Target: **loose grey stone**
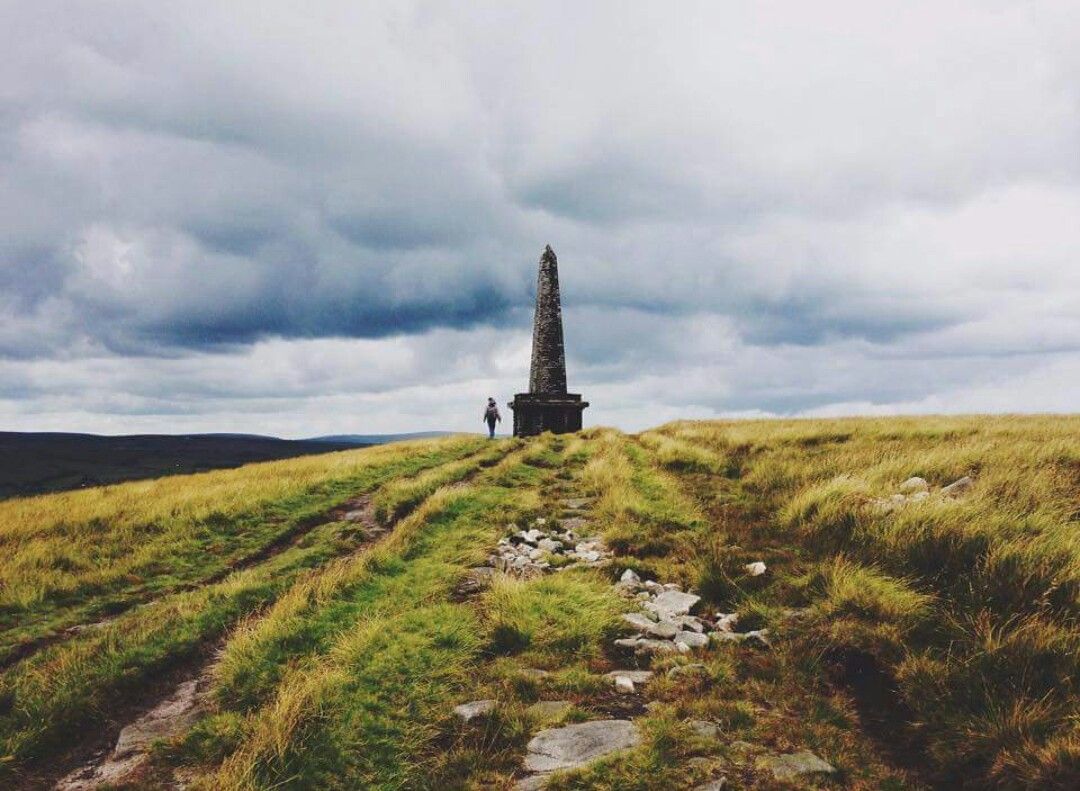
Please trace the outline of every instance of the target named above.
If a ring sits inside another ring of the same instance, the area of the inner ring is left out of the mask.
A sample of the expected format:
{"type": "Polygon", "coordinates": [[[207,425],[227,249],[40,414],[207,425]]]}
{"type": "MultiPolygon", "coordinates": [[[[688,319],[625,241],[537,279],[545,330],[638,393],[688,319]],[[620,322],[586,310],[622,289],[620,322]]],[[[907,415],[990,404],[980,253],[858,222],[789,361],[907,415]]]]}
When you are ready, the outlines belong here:
{"type": "Polygon", "coordinates": [[[930,489],[927,481],[921,477],[913,476],[901,483],[898,489],[899,492],[905,494],[913,494],[917,492],[926,492],[930,489]]]}
{"type": "Polygon", "coordinates": [[[757,561],[746,564],[744,568],[750,576],[754,577],[762,575],[766,573],[767,568],[765,563],[761,561],[757,561]]]}
{"type": "Polygon", "coordinates": [[[495,569],[489,566],[482,566],[469,569],[460,583],[457,588],[457,593],[465,595],[470,595],[479,592],[488,586],[495,571],[495,569]]]}
{"type": "Polygon", "coordinates": [[[564,530],[569,531],[578,531],[584,528],[588,523],[586,519],[579,517],[575,517],[567,519],[561,520],[561,524],[564,530]]]}
{"type": "Polygon", "coordinates": [[[635,692],[634,682],[628,677],[624,675],[619,675],[614,677],[614,684],[616,691],[626,694],[631,694],[635,692]]]}
{"type": "Polygon", "coordinates": [[[589,500],[584,498],[574,498],[572,499],[568,499],[564,501],[564,506],[569,509],[574,510],[578,510],[584,508],[589,502],[589,500]]]}
{"type": "Polygon", "coordinates": [[[958,496],[964,494],[971,488],[974,483],[973,479],[967,476],[965,476],[951,484],[942,488],[941,494],[947,496],[958,496]]]}
{"type": "Polygon", "coordinates": [[[550,772],[578,767],[609,754],[636,746],[641,740],[635,724],[627,720],[600,720],[570,725],[561,728],[542,730],[528,742],[524,767],[528,772],[550,772]]]}
{"type": "Polygon", "coordinates": [[[684,629],[702,633],[706,630],[701,620],[693,616],[680,616],[675,622],[684,629]]]}
{"type": "Polygon", "coordinates": [[[189,728],[202,713],[205,678],[200,677],[181,683],[170,696],[121,730],[115,747],[101,762],[82,767],[60,780],[55,787],[61,791],[88,791],[102,786],[119,784],[148,760],[150,749],[155,742],[175,737],[189,728]]]}
{"type": "Polygon", "coordinates": [[[662,620],[658,622],[649,621],[648,625],[645,627],[645,631],[652,636],[661,639],[673,639],[679,632],[679,628],[674,622],[666,620],[662,620]]]}
{"type": "Polygon", "coordinates": [[[622,616],[623,621],[638,630],[643,632],[654,626],[655,622],[640,613],[624,613],[622,616]]]}
{"type": "Polygon", "coordinates": [[[772,756],[766,756],[760,759],[762,764],[771,771],[776,780],[791,780],[801,775],[814,774],[834,774],[837,770],[831,765],[808,750],[804,750],[796,753],[772,756]]]}
{"type": "Polygon", "coordinates": [[[657,609],[669,617],[688,614],[693,607],[701,600],[700,596],[675,590],[666,590],[657,596],[654,602],[657,609]]]}
{"type": "Polygon", "coordinates": [[[762,646],[766,647],[770,646],[770,642],[768,638],[769,632],[768,628],[750,631],[743,633],[743,637],[744,641],[754,642],[762,646]]]}
{"type": "Polygon", "coordinates": [[[613,680],[619,677],[624,677],[628,678],[636,684],[643,684],[649,681],[654,675],[652,671],[644,670],[614,670],[605,675],[613,680]]]}
{"type": "Polygon", "coordinates": [[[733,632],[738,620],[738,613],[730,613],[728,614],[718,614],[716,621],[716,629],[723,632],[733,632]]]}
{"type": "Polygon", "coordinates": [[[639,584],[641,580],[638,574],[628,567],[621,576],[619,581],[623,583],[634,584],[639,584]]]}
{"type": "Polygon", "coordinates": [[[677,643],[682,643],[692,648],[701,648],[709,645],[709,638],[705,635],[697,632],[685,631],[681,631],[675,635],[674,640],[677,643]]]}
{"type": "Polygon", "coordinates": [[[492,712],[496,704],[494,700],[488,699],[469,702],[458,705],[453,709],[453,713],[466,725],[475,719],[481,718],[492,712]]]}
{"type": "Polygon", "coordinates": [[[642,640],[641,638],[621,638],[614,641],[614,645],[617,647],[632,649],[636,649],[642,640]]]}
{"type": "Polygon", "coordinates": [[[636,644],[634,653],[651,655],[672,653],[679,650],[677,646],[671,642],[658,640],[644,639],[639,639],[636,644]]]}
{"type": "Polygon", "coordinates": [[[770,645],[768,638],[769,629],[762,629],[743,633],[727,632],[710,632],[708,637],[715,642],[752,642],[765,647],[770,645]]]}

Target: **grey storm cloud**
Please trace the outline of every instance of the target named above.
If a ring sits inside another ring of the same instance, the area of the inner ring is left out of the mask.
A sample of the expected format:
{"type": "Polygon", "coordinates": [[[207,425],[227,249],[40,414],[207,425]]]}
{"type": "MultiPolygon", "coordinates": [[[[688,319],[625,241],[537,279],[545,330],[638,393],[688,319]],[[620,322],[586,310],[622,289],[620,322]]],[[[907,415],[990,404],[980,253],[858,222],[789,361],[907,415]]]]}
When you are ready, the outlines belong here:
{"type": "MultiPolygon", "coordinates": [[[[1067,381],[1080,346],[1080,231],[1080,58],[1070,35],[1080,24],[1076,3],[603,3],[251,3],[43,2],[7,6],[0,40],[0,364],[9,419],[44,409],[66,389],[91,388],[100,414],[229,414],[222,404],[290,392],[290,410],[337,389],[380,397],[431,381],[446,387],[513,388],[524,364],[536,257],[547,242],[561,255],[573,378],[610,390],[613,419],[661,412],[660,403],[715,412],[816,410],[834,404],[924,403],[943,388],[962,389],[979,405],[984,391],[1046,370],[1067,381]],[[306,367],[298,349],[319,350],[337,365],[367,365],[369,372],[340,380],[329,366],[306,367]],[[351,358],[336,343],[349,338],[361,345],[351,358]],[[224,369],[257,387],[232,384],[224,369]]],[[[385,421],[413,411],[379,402],[385,421]]],[[[76,402],[56,401],[54,413],[71,415],[76,402]]]]}

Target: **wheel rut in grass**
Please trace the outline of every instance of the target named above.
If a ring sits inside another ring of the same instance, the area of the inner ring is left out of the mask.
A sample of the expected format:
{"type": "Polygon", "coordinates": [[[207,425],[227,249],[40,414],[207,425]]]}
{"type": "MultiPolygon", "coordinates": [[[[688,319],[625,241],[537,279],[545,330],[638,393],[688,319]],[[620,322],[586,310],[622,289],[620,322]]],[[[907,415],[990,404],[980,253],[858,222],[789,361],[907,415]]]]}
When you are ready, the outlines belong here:
{"type": "MultiPolygon", "coordinates": [[[[378,533],[386,527],[377,523],[372,492],[350,499],[322,513],[299,520],[292,526],[252,553],[232,560],[227,566],[199,580],[181,584],[170,590],[165,595],[196,590],[220,582],[233,573],[254,567],[271,560],[285,551],[300,544],[314,529],[339,521],[355,523],[361,534],[378,533]]],[[[122,615],[159,598],[162,592],[131,596],[128,600],[114,603],[107,617],[81,624],[76,624],[16,645],[0,658],[0,673],[47,648],[64,642],[88,630],[94,630],[107,625],[122,615]]],[[[412,481],[425,473],[482,456],[483,452],[477,452],[460,459],[455,459],[391,481],[412,481]]],[[[454,485],[464,486],[484,468],[480,463],[454,485]]],[[[398,515],[397,521],[413,509],[409,508],[398,515]]]]}
{"type": "MultiPolygon", "coordinates": [[[[362,533],[378,534],[384,530],[375,520],[371,494],[351,499],[325,513],[302,520],[254,553],[237,559],[224,568],[198,581],[177,586],[169,594],[189,592],[220,582],[233,573],[251,568],[272,559],[283,552],[297,545],[315,528],[337,521],[355,522],[362,533]]],[[[98,629],[108,625],[122,615],[140,607],[153,599],[149,596],[140,596],[118,605],[108,617],[99,620],[67,627],[62,630],[18,645],[0,660],[0,671],[5,670],[49,647],[64,642],[86,631],[98,629]]]]}
{"type": "MultiPolygon", "coordinates": [[[[148,686],[123,704],[96,736],[72,749],[62,758],[54,762],[58,769],[40,774],[29,787],[52,788],[56,791],[84,791],[121,784],[140,784],[149,769],[151,748],[156,741],[170,739],[183,733],[208,712],[208,693],[214,664],[231,635],[211,646],[204,646],[191,659],[176,666],[160,680],[148,686]]],[[[353,552],[369,551],[391,532],[393,527],[377,524],[371,495],[363,495],[351,499],[329,512],[335,520],[354,523],[363,539],[353,552]]],[[[296,536],[290,544],[295,544],[303,536],[296,536]]],[[[282,545],[277,551],[283,551],[289,545],[282,545]]]]}
{"type": "MultiPolygon", "coordinates": [[[[51,767],[31,771],[26,777],[29,788],[53,788],[75,791],[120,783],[139,783],[144,772],[149,771],[149,750],[154,740],[180,734],[204,713],[204,694],[217,656],[229,641],[228,637],[200,647],[191,658],[177,662],[161,679],[112,704],[110,718],[95,734],[70,748],[61,757],[51,756],[51,767]]],[[[384,525],[376,519],[373,493],[352,498],[332,509],[317,524],[350,523],[353,537],[359,539],[351,554],[367,552],[389,536],[400,520],[384,525]]],[[[303,540],[303,532],[259,559],[264,563],[303,540]]],[[[267,613],[274,602],[268,600],[259,610],[267,613]]],[[[249,624],[262,615],[247,616],[245,623],[249,624]]]]}

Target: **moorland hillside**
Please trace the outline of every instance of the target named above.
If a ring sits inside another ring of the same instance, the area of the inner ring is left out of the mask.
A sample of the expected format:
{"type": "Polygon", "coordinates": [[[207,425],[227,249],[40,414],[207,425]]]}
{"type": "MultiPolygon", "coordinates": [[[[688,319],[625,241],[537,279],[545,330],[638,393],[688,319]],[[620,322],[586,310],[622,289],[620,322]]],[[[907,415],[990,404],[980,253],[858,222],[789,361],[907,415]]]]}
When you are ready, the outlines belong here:
{"type": "Polygon", "coordinates": [[[603,428],[524,441],[449,437],[0,502],[0,786],[20,788],[389,789],[1076,788],[1080,772],[1080,417],[919,418],[674,423],[634,436],[603,428]]]}

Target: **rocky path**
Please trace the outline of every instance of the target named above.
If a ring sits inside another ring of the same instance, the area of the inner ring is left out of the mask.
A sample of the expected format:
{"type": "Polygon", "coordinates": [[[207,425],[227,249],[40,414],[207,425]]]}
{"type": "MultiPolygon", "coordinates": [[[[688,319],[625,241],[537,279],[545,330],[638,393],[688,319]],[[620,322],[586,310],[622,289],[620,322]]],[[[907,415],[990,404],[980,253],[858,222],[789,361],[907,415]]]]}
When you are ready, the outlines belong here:
{"type": "MultiPolygon", "coordinates": [[[[613,587],[627,604],[622,619],[628,634],[615,640],[611,654],[623,658],[626,666],[605,673],[613,689],[610,697],[589,707],[603,718],[541,729],[528,740],[515,787],[516,791],[536,791],[545,787],[556,772],[580,769],[640,745],[644,736],[637,720],[649,714],[652,703],[649,688],[656,675],[648,666],[656,658],[681,655],[691,660],[669,666],[663,674],[670,678],[706,672],[706,665],[694,660],[694,655],[734,644],[766,651],[772,646],[769,629],[739,629],[738,614],[702,611],[702,597],[676,584],[643,577],[625,565],[613,587]]],[[[484,566],[472,569],[458,593],[468,597],[479,592],[500,573],[527,580],[577,567],[618,568],[620,562],[604,544],[591,518],[591,499],[573,496],[561,500],[563,518],[551,522],[539,518],[523,529],[511,524],[484,566]]],[[[741,757],[740,761],[778,782],[835,775],[836,768],[807,749],[778,754],[748,743],[734,742],[726,748],[741,757]]],[[[454,710],[463,727],[486,719],[497,707],[496,700],[467,701],[454,710]]],[[[527,709],[534,720],[555,719],[572,706],[568,701],[541,699],[527,709]]],[[[715,722],[690,719],[686,724],[695,737],[721,744],[722,728],[715,722]]],[[[694,791],[717,791],[729,785],[727,776],[719,773],[694,786],[694,791]]],[[[750,577],[769,573],[765,562],[752,560],[744,569],[750,577]]],[[[700,776],[706,759],[690,759],[686,777],[700,776]]],[[[544,671],[533,671],[540,679],[550,674],[544,671]]]]}

